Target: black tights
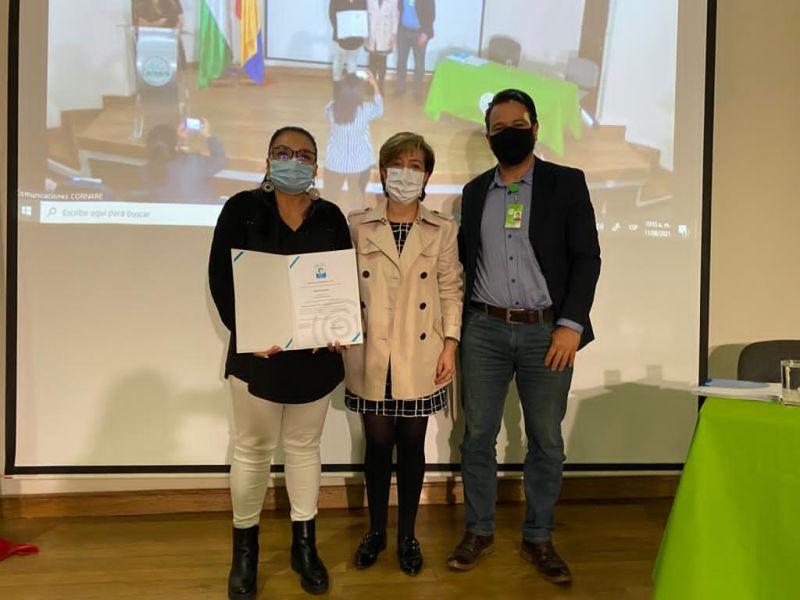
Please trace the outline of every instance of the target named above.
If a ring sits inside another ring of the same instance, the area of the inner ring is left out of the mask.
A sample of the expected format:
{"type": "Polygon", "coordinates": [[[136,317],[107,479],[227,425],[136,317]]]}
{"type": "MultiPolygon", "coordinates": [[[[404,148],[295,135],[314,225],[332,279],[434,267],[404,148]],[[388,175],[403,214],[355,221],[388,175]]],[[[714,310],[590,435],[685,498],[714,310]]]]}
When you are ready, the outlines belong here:
{"type": "Polygon", "coordinates": [[[397,445],[397,481],[399,510],[398,527],[398,538],[414,535],[414,527],[425,471],[425,439],[428,417],[393,417],[364,413],[363,418],[366,436],[365,475],[372,531],[385,531],[387,527],[390,486],[391,480],[393,447],[397,445]]]}

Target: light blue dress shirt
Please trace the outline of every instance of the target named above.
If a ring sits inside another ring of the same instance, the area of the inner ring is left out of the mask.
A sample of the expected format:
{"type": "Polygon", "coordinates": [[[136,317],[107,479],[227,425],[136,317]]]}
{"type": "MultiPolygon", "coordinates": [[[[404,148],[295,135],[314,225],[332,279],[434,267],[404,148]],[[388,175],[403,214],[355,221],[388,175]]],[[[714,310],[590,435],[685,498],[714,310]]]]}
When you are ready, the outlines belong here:
{"type": "Polygon", "coordinates": [[[404,27],[415,31],[420,29],[420,22],[415,7],[415,2],[411,0],[403,0],[401,24],[404,27]]]}
{"type": "MultiPolygon", "coordinates": [[[[533,182],[536,160],[531,167],[517,183],[518,191],[512,194],[503,181],[498,169],[488,191],[481,223],[481,247],[478,257],[476,279],[472,300],[499,307],[513,309],[543,310],[552,307],[552,301],[544,275],[534,253],[530,238],[530,221],[533,203],[533,182]],[[505,219],[509,206],[515,203],[523,204],[521,228],[505,228],[505,219]]],[[[568,319],[558,319],[557,325],[566,326],[582,334],[585,327],[568,319]]]]}

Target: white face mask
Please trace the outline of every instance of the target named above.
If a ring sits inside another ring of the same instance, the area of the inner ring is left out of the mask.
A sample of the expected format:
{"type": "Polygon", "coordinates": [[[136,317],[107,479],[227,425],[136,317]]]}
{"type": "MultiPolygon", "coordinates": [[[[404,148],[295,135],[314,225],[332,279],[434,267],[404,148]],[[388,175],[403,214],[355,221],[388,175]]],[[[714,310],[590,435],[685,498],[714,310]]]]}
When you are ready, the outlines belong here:
{"type": "Polygon", "coordinates": [[[418,170],[406,168],[402,169],[394,168],[388,168],[385,183],[385,189],[391,200],[395,201],[402,204],[409,204],[419,199],[422,194],[425,175],[426,174],[418,170]]]}

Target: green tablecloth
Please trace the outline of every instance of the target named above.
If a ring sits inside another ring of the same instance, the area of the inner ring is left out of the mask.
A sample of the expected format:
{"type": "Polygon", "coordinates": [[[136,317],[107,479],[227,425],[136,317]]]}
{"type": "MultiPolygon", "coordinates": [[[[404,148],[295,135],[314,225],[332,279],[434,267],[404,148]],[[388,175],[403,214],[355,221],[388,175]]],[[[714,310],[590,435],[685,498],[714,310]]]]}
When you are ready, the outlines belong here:
{"type": "Polygon", "coordinates": [[[746,400],[708,399],[703,407],[654,570],[655,600],[787,600],[800,598],[800,438],[800,408],[746,400]]]}
{"type": "Polygon", "coordinates": [[[490,62],[478,67],[453,60],[443,60],[436,67],[425,107],[426,113],[435,120],[439,119],[442,111],[466,120],[484,124],[484,112],[480,106],[486,106],[493,95],[503,89],[512,88],[520,89],[530,94],[536,104],[539,123],[539,141],[561,156],[564,151],[564,131],[568,130],[578,140],[581,136],[581,124],[578,86],[572,82],[546,77],[490,62]]]}

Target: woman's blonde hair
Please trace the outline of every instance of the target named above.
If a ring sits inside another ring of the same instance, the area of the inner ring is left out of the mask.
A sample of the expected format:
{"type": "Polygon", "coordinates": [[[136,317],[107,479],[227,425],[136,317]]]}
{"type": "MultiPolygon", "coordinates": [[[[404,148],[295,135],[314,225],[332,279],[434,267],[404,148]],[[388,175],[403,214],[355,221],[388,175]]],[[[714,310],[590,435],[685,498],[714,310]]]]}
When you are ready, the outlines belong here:
{"type": "MultiPolygon", "coordinates": [[[[379,153],[379,168],[383,171],[389,167],[394,160],[406,153],[414,150],[418,148],[422,150],[424,158],[424,171],[429,175],[433,172],[435,161],[435,155],[432,148],[421,135],[411,132],[401,132],[393,135],[381,146],[379,153]]],[[[384,186],[384,194],[386,194],[385,187],[385,181],[381,173],[381,179],[384,186]]],[[[424,200],[426,196],[424,188],[420,199],[424,200]]]]}
{"type": "Polygon", "coordinates": [[[435,155],[433,149],[425,140],[423,136],[412,132],[400,132],[390,137],[382,146],[379,153],[379,168],[386,169],[396,159],[407,152],[412,151],[418,148],[423,151],[425,172],[429,174],[433,172],[435,161],[435,155]]]}

